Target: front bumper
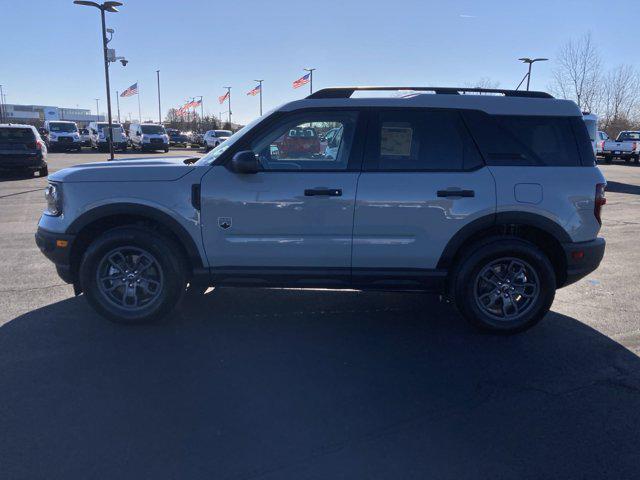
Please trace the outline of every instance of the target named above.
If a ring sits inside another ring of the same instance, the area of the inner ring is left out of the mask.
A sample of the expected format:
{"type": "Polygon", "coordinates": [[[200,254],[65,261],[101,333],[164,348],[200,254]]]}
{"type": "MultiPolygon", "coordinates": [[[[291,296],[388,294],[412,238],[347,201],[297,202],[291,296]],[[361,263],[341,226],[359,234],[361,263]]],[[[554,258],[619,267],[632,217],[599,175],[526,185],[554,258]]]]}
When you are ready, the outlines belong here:
{"type": "Polygon", "coordinates": [[[80,140],[70,141],[53,141],[49,140],[49,148],[52,150],[71,150],[80,148],[82,146],[82,142],[80,140]]]}
{"type": "Polygon", "coordinates": [[[560,286],[565,286],[575,282],[597,269],[604,255],[606,243],[604,238],[596,238],[595,240],[584,242],[577,242],[563,243],[562,246],[564,250],[567,267],[566,276],[566,281],[560,286]]]}
{"type": "MultiPolygon", "coordinates": [[[[127,142],[113,142],[113,149],[116,150],[123,150],[127,148],[128,146],[127,142]]],[[[109,149],[109,143],[106,141],[102,141],[98,142],[98,149],[102,151],[108,151],[109,149]]]]}
{"type": "Polygon", "coordinates": [[[144,142],[146,143],[141,143],[141,148],[144,150],[163,150],[169,148],[169,143],[161,142],[155,142],[151,143],[151,142],[148,143],[144,142]]]}
{"type": "Polygon", "coordinates": [[[71,250],[75,236],[57,233],[46,230],[38,226],[35,238],[36,243],[40,250],[47,258],[53,262],[56,268],[57,272],[61,279],[67,283],[75,283],[76,279],[71,264],[71,250]]]}

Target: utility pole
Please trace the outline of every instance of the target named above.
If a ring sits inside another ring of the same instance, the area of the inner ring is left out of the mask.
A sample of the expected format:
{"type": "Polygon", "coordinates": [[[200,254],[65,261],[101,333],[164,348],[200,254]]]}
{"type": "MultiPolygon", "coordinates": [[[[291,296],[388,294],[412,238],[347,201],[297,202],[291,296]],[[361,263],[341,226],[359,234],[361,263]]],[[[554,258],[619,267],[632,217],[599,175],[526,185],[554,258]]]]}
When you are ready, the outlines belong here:
{"type": "Polygon", "coordinates": [[[156,70],[157,76],[157,84],[158,102],[158,106],[159,124],[162,124],[161,104],[160,89],[160,70],[156,70]]]}
{"type": "Polygon", "coordinates": [[[302,70],[309,72],[310,76],[310,84],[309,82],[310,88],[310,94],[314,93],[313,92],[313,71],[317,69],[315,68],[305,68],[302,70]]]}
{"type": "MultiPolygon", "coordinates": [[[[99,102],[99,98],[95,98],[96,104],[96,112],[97,118],[98,116],[99,117],[99,102]]],[[[99,119],[98,117],[97,119],[98,122],[99,120],[99,119]]]]}

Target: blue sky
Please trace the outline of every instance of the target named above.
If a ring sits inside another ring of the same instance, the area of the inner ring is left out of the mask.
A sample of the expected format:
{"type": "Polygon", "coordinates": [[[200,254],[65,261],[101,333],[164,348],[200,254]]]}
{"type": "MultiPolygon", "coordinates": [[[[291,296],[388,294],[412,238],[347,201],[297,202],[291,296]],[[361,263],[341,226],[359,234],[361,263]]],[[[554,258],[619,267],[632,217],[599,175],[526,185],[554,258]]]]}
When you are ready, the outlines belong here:
{"type": "MultiPolygon", "coordinates": [[[[623,63],[637,63],[636,35],[630,25],[620,25],[640,16],[640,3],[636,0],[559,0],[515,1],[497,0],[417,1],[391,2],[352,0],[313,2],[236,0],[221,2],[198,0],[124,0],[119,13],[107,15],[108,26],[117,30],[111,46],[131,61],[125,69],[118,63],[111,65],[112,90],[123,90],[137,80],[140,86],[143,117],[157,118],[156,69],[161,69],[163,114],[171,106],[180,106],[188,97],[203,95],[205,111],[216,115],[225,108],[216,101],[226,85],[232,86],[234,121],[246,123],[258,114],[258,98],[246,96],[256,78],[264,78],[264,110],[303,96],[308,89],[293,90],[290,83],[303,74],[302,67],[315,66],[314,87],[359,84],[386,84],[456,86],[469,84],[485,76],[499,82],[502,88],[515,88],[526,70],[516,59],[522,56],[547,56],[553,61],[535,65],[531,88],[547,89],[554,65],[553,59],[561,43],[590,31],[608,68],[623,63]],[[619,11],[619,22],[608,21],[619,11]]],[[[100,111],[106,111],[98,10],[74,5],[71,0],[22,0],[0,3],[0,81],[10,102],[96,109],[94,98],[100,98],[100,111]]],[[[137,115],[136,97],[121,99],[121,112],[137,115]]]]}

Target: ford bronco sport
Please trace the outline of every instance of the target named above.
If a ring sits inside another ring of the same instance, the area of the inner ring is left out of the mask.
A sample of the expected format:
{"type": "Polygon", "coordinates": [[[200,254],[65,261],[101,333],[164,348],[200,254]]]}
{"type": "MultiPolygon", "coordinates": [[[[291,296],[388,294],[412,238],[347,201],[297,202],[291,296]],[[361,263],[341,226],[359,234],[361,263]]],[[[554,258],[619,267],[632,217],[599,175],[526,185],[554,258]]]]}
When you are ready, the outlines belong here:
{"type": "Polygon", "coordinates": [[[545,93],[502,90],[410,87],[350,87],[318,90],[307,98],[287,104],[254,121],[200,159],[168,158],[85,164],[59,171],[50,177],[46,193],[47,207],[39,223],[36,240],[43,253],[55,263],[59,275],[81,292],[100,314],[115,321],[132,323],[157,320],[173,310],[187,291],[200,292],[208,286],[321,287],[379,290],[413,290],[439,292],[451,299],[465,318],[481,329],[500,332],[519,332],[537,323],[549,311],[556,290],[580,279],[599,266],[606,243],[599,236],[605,181],[597,166],[581,112],[574,102],[556,99],[545,93]],[[326,131],[340,129],[341,137],[331,156],[312,150],[279,156],[274,145],[292,129],[326,131]],[[401,97],[374,97],[365,95],[367,90],[412,91],[401,97]]]}

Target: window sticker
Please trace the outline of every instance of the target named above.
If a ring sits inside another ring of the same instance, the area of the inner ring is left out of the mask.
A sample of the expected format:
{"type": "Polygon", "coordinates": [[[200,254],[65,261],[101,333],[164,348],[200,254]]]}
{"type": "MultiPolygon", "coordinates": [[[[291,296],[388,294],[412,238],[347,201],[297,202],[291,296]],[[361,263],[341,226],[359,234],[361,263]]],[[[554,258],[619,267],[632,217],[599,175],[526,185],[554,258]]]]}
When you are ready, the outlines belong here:
{"type": "Polygon", "coordinates": [[[398,156],[409,157],[411,152],[413,129],[409,127],[385,126],[383,125],[381,131],[381,135],[380,156],[398,156]]]}

